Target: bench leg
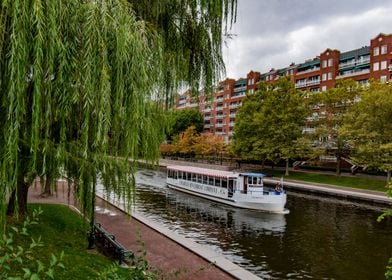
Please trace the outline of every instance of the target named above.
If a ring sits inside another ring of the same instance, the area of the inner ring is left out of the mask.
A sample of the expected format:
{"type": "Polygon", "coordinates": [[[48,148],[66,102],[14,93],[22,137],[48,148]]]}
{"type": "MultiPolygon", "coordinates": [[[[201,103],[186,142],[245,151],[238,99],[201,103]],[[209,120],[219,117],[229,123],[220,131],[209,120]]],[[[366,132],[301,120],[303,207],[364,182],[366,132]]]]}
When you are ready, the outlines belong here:
{"type": "Polygon", "coordinates": [[[89,234],[88,237],[88,249],[95,249],[95,242],[96,238],[95,233],[93,229],[91,229],[89,234]]]}

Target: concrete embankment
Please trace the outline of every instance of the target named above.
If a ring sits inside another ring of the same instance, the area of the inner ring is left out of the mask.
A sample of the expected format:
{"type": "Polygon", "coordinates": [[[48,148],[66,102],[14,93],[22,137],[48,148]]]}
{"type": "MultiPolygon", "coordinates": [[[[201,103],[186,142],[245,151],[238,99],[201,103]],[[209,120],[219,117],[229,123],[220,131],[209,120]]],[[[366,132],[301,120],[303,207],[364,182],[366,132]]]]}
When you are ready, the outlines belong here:
{"type": "MultiPolygon", "coordinates": [[[[284,180],[284,186],[287,190],[291,190],[300,192],[340,198],[361,202],[384,205],[391,205],[392,199],[386,196],[386,194],[382,192],[367,190],[357,189],[332,185],[310,183],[291,180],[284,180]]],[[[160,159],[159,165],[161,169],[165,169],[169,165],[190,165],[200,167],[224,170],[229,170],[229,167],[224,165],[219,165],[200,163],[160,159]]],[[[262,180],[267,184],[274,185],[281,180],[278,178],[266,178],[262,180]]]]}
{"type": "MultiPolygon", "coordinates": [[[[335,186],[314,184],[293,181],[284,181],[284,186],[286,190],[290,190],[323,195],[337,197],[351,200],[368,202],[385,205],[391,205],[392,199],[386,196],[384,193],[380,192],[364,190],[360,190],[349,188],[340,188],[335,186]]],[[[280,182],[280,179],[268,178],[263,179],[264,183],[271,185],[274,185],[280,182]]]]}

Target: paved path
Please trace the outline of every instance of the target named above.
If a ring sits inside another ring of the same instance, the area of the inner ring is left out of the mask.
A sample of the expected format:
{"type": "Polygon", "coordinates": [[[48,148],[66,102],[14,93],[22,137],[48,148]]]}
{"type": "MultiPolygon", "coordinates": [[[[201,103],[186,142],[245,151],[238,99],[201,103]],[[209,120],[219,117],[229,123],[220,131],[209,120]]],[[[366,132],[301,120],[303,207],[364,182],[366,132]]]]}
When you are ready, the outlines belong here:
{"type": "MultiPolygon", "coordinates": [[[[209,262],[144,224],[138,221],[134,218],[130,219],[125,213],[101,199],[97,199],[97,209],[96,214],[97,222],[101,223],[103,227],[116,236],[116,239],[128,249],[137,252],[141,249],[139,242],[143,240],[145,249],[147,253],[146,257],[152,267],[160,270],[163,274],[165,279],[208,279],[215,280],[235,279],[231,276],[209,262]]],[[[40,195],[40,187],[31,187],[29,192],[28,203],[45,203],[68,204],[67,185],[63,182],[58,183],[58,193],[54,196],[43,198],[40,195]]],[[[70,201],[73,206],[73,199],[71,195],[70,201]]]]}

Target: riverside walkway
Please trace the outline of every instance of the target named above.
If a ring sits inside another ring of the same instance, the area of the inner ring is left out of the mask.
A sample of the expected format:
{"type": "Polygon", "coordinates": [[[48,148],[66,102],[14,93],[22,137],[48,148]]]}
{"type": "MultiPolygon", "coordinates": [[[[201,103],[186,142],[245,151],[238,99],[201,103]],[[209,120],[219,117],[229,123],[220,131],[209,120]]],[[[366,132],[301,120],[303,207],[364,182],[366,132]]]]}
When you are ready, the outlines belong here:
{"type": "MultiPolygon", "coordinates": [[[[141,250],[145,250],[146,254],[146,258],[152,268],[158,270],[162,275],[162,279],[204,279],[208,280],[243,279],[255,280],[261,279],[227,260],[217,253],[212,251],[158,225],[137,213],[134,212],[131,219],[122,209],[118,202],[114,201],[108,201],[98,196],[96,207],[96,221],[100,223],[110,233],[115,235],[117,240],[127,249],[132,251],[139,255],[141,250]],[[140,241],[144,243],[143,247],[140,246],[140,241]]],[[[45,197],[41,197],[40,192],[40,188],[36,186],[30,188],[28,196],[28,203],[35,203],[65,204],[75,208],[72,195],[68,200],[68,188],[66,182],[58,182],[58,192],[53,196],[45,197]]]]}

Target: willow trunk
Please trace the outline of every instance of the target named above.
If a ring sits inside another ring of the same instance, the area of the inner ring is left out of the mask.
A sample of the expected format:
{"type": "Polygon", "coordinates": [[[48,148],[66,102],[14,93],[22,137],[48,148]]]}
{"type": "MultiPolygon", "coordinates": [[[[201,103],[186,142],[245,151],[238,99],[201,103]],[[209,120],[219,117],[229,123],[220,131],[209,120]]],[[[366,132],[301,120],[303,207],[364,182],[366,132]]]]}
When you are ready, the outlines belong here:
{"type": "Polygon", "coordinates": [[[18,214],[22,216],[26,215],[27,213],[27,200],[28,194],[29,184],[25,182],[25,177],[23,173],[21,173],[18,177],[17,185],[15,190],[13,190],[9,199],[7,210],[7,215],[11,216],[15,213],[15,209],[18,209],[18,214]]]}

